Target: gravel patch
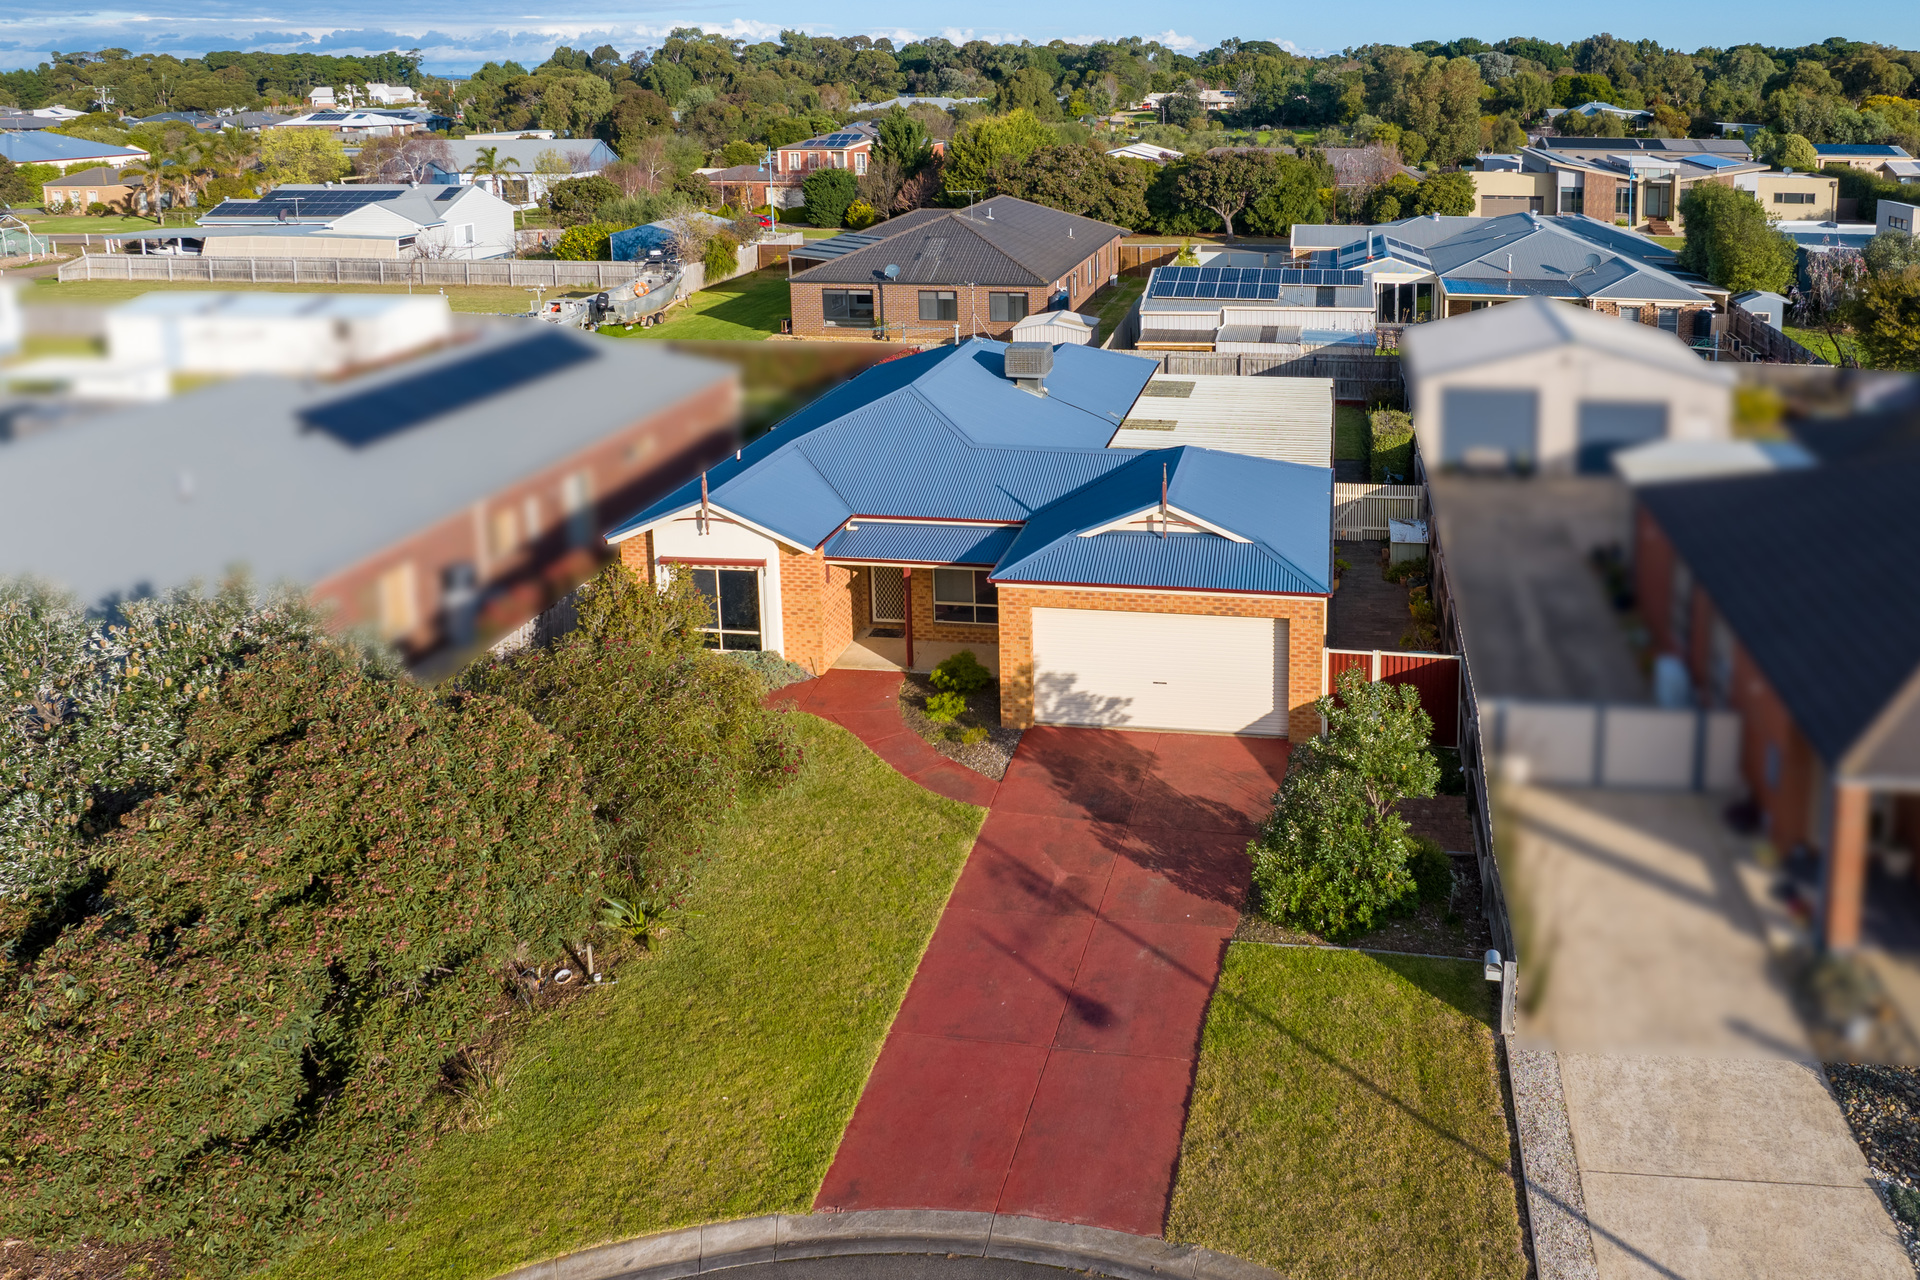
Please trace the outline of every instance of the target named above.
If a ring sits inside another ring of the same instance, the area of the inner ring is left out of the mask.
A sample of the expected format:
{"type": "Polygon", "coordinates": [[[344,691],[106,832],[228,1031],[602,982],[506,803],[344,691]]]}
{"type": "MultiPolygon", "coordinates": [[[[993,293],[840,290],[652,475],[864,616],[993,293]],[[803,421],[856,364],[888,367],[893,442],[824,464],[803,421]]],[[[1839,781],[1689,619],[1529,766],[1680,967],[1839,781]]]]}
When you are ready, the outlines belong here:
{"type": "Polygon", "coordinates": [[[1000,702],[997,690],[991,687],[969,694],[967,710],[953,724],[945,725],[929,720],[925,712],[927,697],[937,691],[926,675],[906,673],[898,696],[901,720],[940,754],[995,781],[1003,778],[1024,731],[1000,725],[1000,702]],[[960,734],[969,729],[984,732],[984,737],[970,744],[960,740],[960,734]]]}
{"type": "Polygon", "coordinates": [[[1585,1209],[1581,1182],[1572,1141],[1556,1053],[1517,1048],[1509,1038],[1506,1049],[1519,1146],[1521,1150],[1529,1223],[1536,1270],[1540,1280],[1597,1280],[1598,1271],[1585,1209]]]}
{"type": "Polygon", "coordinates": [[[1910,1261],[1920,1276],[1920,1154],[1920,1068],[1894,1065],[1830,1063],[1825,1068],[1836,1097],[1867,1162],[1873,1186],[1896,1225],[1910,1261]]]}

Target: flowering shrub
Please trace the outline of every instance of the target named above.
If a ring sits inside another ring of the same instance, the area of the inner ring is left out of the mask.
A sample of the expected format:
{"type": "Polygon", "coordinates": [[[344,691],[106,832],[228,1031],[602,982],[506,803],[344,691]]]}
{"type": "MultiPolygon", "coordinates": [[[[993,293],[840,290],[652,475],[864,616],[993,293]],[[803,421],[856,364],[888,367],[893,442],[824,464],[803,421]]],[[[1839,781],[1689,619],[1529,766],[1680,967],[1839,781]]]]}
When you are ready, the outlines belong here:
{"type": "Polygon", "coordinates": [[[1338,698],[1324,696],[1315,706],[1328,725],[1328,735],[1298,742],[1274,808],[1250,849],[1258,909],[1264,917],[1334,937],[1365,931],[1380,916],[1400,907],[1419,890],[1407,863],[1410,849],[1406,823],[1392,808],[1401,798],[1431,796],[1439,778],[1438,766],[1426,745],[1432,726],[1413,687],[1368,681],[1352,668],[1340,677],[1338,698]]]}
{"type": "Polygon", "coordinates": [[[449,1058],[485,1031],[484,1012],[502,999],[502,968],[517,956],[549,960],[585,934],[600,893],[600,857],[581,773],[562,744],[515,707],[481,694],[441,693],[376,673],[337,644],[276,643],[203,697],[198,667],[177,751],[159,716],[152,743],[176,761],[165,788],[141,800],[94,843],[91,881],[62,895],[43,895],[0,919],[0,1045],[7,1046],[0,1104],[0,1231],[47,1241],[169,1239],[196,1271],[233,1274],[303,1232],[340,1229],[399,1202],[410,1156],[432,1136],[432,1093],[449,1058]]]}
{"type": "Polygon", "coordinates": [[[0,901],[60,888],[84,875],[89,848],[126,811],[164,784],[181,767],[184,722],[230,672],[270,645],[310,641],[321,633],[320,621],[305,602],[293,594],[261,598],[243,582],[231,582],[210,599],[191,589],[122,604],[115,619],[92,619],[72,599],[30,580],[0,580],[0,775],[8,789],[0,795],[0,901]]]}

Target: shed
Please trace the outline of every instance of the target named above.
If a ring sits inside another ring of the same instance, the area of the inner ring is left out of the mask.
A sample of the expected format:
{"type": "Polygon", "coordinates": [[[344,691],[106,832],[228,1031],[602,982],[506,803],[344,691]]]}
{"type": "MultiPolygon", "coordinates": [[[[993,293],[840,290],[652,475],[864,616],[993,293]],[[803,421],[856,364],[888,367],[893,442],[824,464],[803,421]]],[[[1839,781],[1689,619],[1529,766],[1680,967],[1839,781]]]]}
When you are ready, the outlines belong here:
{"type": "Polygon", "coordinates": [[[1099,318],[1068,311],[1051,311],[1032,314],[1015,324],[1011,341],[1019,342],[1046,342],[1051,344],[1070,343],[1076,345],[1097,346],[1099,318]]]}
{"type": "Polygon", "coordinates": [[[1769,291],[1750,291],[1733,297],[1732,301],[1748,312],[1763,319],[1776,330],[1782,328],[1785,316],[1786,300],[1782,295],[1769,291]]]}

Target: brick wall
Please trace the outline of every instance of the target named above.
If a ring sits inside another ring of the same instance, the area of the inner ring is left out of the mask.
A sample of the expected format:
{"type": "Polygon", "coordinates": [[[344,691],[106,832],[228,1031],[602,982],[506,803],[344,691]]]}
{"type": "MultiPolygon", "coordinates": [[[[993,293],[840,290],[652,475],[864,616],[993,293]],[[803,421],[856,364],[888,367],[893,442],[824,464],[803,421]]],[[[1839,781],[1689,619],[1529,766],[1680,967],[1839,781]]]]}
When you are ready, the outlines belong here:
{"type": "Polygon", "coordinates": [[[571,583],[548,582],[547,575],[566,569],[587,569],[606,552],[600,537],[609,526],[736,447],[741,399],[737,382],[730,380],[712,385],[666,409],[614,432],[593,446],[453,513],[400,541],[313,584],[312,598],[329,609],[332,625],[342,628],[379,623],[379,580],[391,570],[412,563],[418,625],[393,640],[412,656],[420,656],[445,641],[443,574],[454,565],[470,564],[484,593],[522,602],[515,623],[536,614],[571,583]],[[565,505],[567,477],[583,471],[590,476],[589,538],[576,544],[565,505]],[[496,516],[509,512],[518,534],[517,546],[502,549],[493,544],[496,516]]]}
{"type": "MultiPolygon", "coordinates": [[[[1045,311],[1059,281],[1028,288],[983,285],[968,289],[963,282],[937,285],[897,284],[852,285],[795,278],[790,285],[790,304],[794,335],[856,335],[860,330],[826,326],[821,295],[826,289],[871,288],[875,295],[875,327],[883,323],[896,330],[904,327],[912,338],[932,341],[952,337],[954,323],[919,320],[919,294],[924,290],[950,290],[955,292],[960,336],[978,335],[1004,340],[1010,335],[1014,322],[992,322],[990,293],[1022,293],[1027,296],[1029,315],[1045,311]]],[[[1070,310],[1080,307],[1118,271],[1118,242],[1115,238],[1078,263],[1066,281],[1070,310]]]]}
{"type": "Polygon", "coordinates": [[[1033,723],[1032,609],[1055,608],[1242,617],[1285,618],[1289,623],[1289,737],[1297,741],[1320,733],[1320,721],[1313,705],[1322,692],[1322,663],[1327,621],[1327,599],[1318,596],[1272,597],[1170,593],[1098,591],[1069,588],[1000,588],[999,650],[1003,724],[1023,728],[1033,723]]]}
{"type": "Polygon", "coordinates": [[[825,672],[853,640],[854,628],[852,569],[828,564],[821,550],[798,554],[782,546],[779,565],[785,657],[818,674],[825,672]]]}
{"type": "Polygon", "coordinates": [[[1610,176],[1589,173],[1585,175],[1583,210],[1586,216],[1610,223],[1616,219],[1615,207],[1617,180],[1610,176]]]}
{"type": "MultiPolygon", "coordinates": [[[[1815,754],[1759,667],[1736,636],[1728,707],[1742,716],[1741,771],[1770,840],[1783,851],[1801,842],[1824,845],[1826,834],[1813,830],[1815,790],[1819,771],[1815,754]]],[[[1658,525],[1644,509],[1636,510],[1634,557],[1637,601],[1655,653],[1679,653],[1672,624],[1674,549],[1658,525]]],[[[1686,653],[1681,655],[1703,700],[1710,689],[1711,637],[1717,612],[1706,592],[1695,583],[1687,604],[1690,626],[1686,653]]]]}

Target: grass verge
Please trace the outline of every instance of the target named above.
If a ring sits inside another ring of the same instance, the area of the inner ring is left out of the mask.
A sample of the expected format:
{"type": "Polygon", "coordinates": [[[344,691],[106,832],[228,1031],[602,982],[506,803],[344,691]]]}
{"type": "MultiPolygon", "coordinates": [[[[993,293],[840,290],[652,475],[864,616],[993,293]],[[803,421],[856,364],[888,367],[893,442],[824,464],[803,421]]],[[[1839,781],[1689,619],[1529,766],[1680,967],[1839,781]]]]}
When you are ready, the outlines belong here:
{"type": "Polygon", "coordinates": [[[1148,282],[1146,277],[1123,277],[1115,284],[1105,286],[1094,294],[1084,309],[1097,315],[1099,322],[1098,341],[1103,343],[1114,333],[1136,301],[1144,291],[1148,282]]]}
{"type": "Polygon", "coordinates": [[[693,293],[684,303],[674,305],[672,318],[650,328],[602,328],[601,333],[616,337],[692,340],[762,340],[779,331],[780,320],[790,314],[788,279],[784,265],[736,276],[693,293]]]}
{"type": "Polygon", "coordinates": [[[1357,406],[1348,405],[1335,407],[1334,440],[1334,456],[1336,460],[1368,460],[1370,455],[1369,445],[1370,431],[1367,411],[1357,406]]]}
{"type": "MultiPolygon", "coordinates": [[[[250,284],[243,282],[187,282],[103,280],[59,282],[54,276],[33,279],[20,298],[27,305],[109,305],[161,290],[234,291],[267,291],[293,293],[407,294],[407,285],[341,284],[324,283],[250,284]]],[[[519,286],[413,286],[414,294],[445,293],[452,311],[475,313],[513,313],[529,311],[536,295],[519,286]]],[[[585,296],[599,291],[593,286],[545,290],[545,297],[585,296]]]]}
{"type": "Polygon", "coordinates": [[[404,1218],[356,1237],[313,1243],[269,1274],[282,1279],[382,1275],[443,1278],[489,1277],[524,1263],[607,1241],[711,1220],[809,1208],[885,1034],[979,826],[984,811],[936,796],[901,777],[843,730],[802,714],[798,725],[807,763],[786,789],[741,808],[717,830],[689,904],[693,914],[649,960],[627,964],[618,986],[588,994],[540,1025],[523,1041],[482,1113],[496,1116],[490,1129],[446,1137],[423,1162],[415,1204],[404,1218]]]}
{"type": "Polygon", "coordinates": [[[1342,951],[1233,944],[1209,1009],[1167,1231],[1168,1239],[1192,1242],[1276,1268],[1290,1277],[1496,1278],[1519,1280],[1526,1273],[1492,1029],[1493,999],[1476,963],[1342,951]]]}

